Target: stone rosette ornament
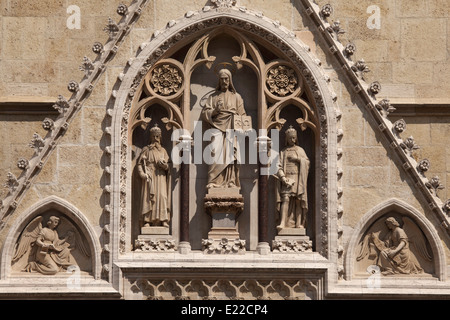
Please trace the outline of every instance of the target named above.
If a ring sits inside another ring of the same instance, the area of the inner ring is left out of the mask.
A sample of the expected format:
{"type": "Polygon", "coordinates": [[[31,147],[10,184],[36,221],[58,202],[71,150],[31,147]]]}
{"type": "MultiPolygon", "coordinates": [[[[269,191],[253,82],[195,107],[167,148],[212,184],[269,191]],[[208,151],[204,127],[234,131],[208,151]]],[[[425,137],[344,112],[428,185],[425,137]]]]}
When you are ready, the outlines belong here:
{"type": "Polygon", "coordinates": [[[53,120],[49,118],[45,118],[42,123],[42,125],[43,129],[48,131],[53,129],[54,127],[54,122],[53,120]]]}
{"type": "Polygon", "coordinates": [[[269,70],[266,82],[268,88],[271,93],[277,96],[284,97],[293,93],[294,93],[298,86],[298,80],[294,70],[293,69],[283,65],[278,66],[269,70]]]}
{"type": "Polygon", "coordinates": [[[352,56],[356,51],[356,45],[352,43],[348,43],[344,49],[344,54],[348,57],[352,56]]]}
{"type": "Polygon", "coordinates": [[[419,172],[423,173],[429,170],[429,169],[431,165],[430,161],[428,159],[424,159],[420,161],[417,167],[417,168],[419,171],[419,172]]]}
{"type": "Polygon", "coordinates": [[[164,96],[169,96],[177,93],[181,88],[183,83],[183,79],[179,72],[177,68],[172,65],[164,64],[164,65],[157,67],[153,70],[150,82],[153,90],[158,94],[164,96]]]}

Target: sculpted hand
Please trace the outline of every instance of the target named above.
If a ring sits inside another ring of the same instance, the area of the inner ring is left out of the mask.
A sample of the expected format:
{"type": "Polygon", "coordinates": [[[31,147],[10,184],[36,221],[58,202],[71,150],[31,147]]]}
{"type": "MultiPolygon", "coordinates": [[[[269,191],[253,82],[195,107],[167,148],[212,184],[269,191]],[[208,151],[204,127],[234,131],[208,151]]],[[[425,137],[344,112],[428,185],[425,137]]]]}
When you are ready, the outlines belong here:
{"type": "Polygon", "coordinates": [[[389,250],[389,252],[387,254],[389,258],[393,258],[396,254],[397,252],[394,250],[389,250]]]}
{"type": "Polygon", "coordinates": [[[144,172],[140,172],[140,177],[143,179],[147,179],[148,177],[144,172]]]}
{"type": "Polygon", "coordinates": [[[159,167],[162,169],[167,170],[168,166],[165,160],[164,159],[160,159],[158,162],[159,167]]]}

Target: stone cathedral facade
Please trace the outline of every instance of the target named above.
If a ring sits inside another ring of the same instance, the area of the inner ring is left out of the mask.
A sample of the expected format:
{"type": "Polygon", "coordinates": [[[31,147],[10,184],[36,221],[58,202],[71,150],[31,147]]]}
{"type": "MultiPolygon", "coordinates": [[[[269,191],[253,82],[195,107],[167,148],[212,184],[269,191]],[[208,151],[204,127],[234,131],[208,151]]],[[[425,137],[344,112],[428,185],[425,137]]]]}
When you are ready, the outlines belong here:
{"type": "Polygon", "coordinates": [[[1,176],[0,203],[0,299],[31,298],[239,300],[381,299],[392,298],[447,299],[450,295],[450,87],[447,80],[450,69],[450,8],[447,1],[407,1],[213,0],[196,1],[134,0],[130,3],[107,1],[4,1],[1,8],[0,93],[1,176]]]}

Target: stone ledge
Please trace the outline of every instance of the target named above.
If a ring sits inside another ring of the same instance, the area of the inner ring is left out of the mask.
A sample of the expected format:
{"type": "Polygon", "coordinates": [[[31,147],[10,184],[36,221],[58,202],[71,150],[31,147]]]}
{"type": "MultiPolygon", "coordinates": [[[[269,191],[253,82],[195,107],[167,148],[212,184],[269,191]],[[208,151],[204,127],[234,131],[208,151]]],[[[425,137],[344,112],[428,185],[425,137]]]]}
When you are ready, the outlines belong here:
{"type": "Polygon", "coordinates": [[[450,116],[450,101],[434,102],[403,102],[399,101],[397,102],[391,102],[392,106],[397,109],[391,115],[397,117],[414,116],[450,116]]]}
{"type": "Polygon", "coordinates": [[[44,298],[48,297],[61,299],[62,298],[72,298],[76,297],[89,298],[93,298],[97,297],[105,299],[112,298],[120,298],[121,294],[114,288],[112,284],[104,280],[96,280],[91,277],[82,275],[80,281],[80,287],[68,287],[68,281],[71,275],[67,274],[56,276],[46,276],[34,274],[28,274],[23,276],[13,275],[7,279],[0,281],[0,299],[5,298],[23,297],[32,298],[44,298]]]}
{"type": "Polygon", "coordinates": [[[14,101],[2,100],[4,101],[0,101],[0,114],[7,114],[30,115],[49,115],[53,114],[56,115],[58,114],[57,110],[52,107],[56,102],[38,101],[40,100],[32,101],[22,101],[18,100],[14,101]]]}

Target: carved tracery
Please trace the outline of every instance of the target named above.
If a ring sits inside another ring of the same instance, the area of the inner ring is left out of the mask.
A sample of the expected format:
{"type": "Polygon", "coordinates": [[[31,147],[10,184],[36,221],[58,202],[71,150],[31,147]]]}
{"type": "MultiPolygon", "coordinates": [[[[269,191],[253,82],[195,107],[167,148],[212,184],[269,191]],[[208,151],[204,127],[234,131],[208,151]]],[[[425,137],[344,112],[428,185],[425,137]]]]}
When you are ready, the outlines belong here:
{"type": "MultiPolygon", "coordinates": [[[[294,124],[300,134],[307,133],[304,137],[310,146],[307,151],[315,154],[311,157],[315,167],[318,160],[323,162],[327,161],[326,145],[318,142],[327,139],[326,129],[317,119],[326,119],[323,102],[314,79],[301,60],[295,58],[290,50],[276,38],[246,22],[233,18],[224,18],[201,21],[176,34],[161,47],[156,49],[141,68],[133,82],[128,100],[125,104],[122,126],[122,141],[126,141],[131,148],[131,163],[137,156],[140,151],[133,138],[133,132],[147,130],[156,123],[165,128],[166,145],[170,150],[178,142],[169,140],[174,129],[184,129],[192,133],[197,115],[194,107],[199,103],[200,107],[205,96],[196,97],[192,95],[191,88],[194,73],[201,67],[212,77],[220,65],[226,65],[237,74],[244,72],[254,79],[254,95],[251,101],[253,105],[254,129],[282,129],[294,124]],[[218,39],[231,39],[239,48],[236,54],[225,57],[213,53],[218,39]],[[274,43],[268,44],[266,39],[271,38],[274,43]],[[152,117],[153,112],[159,115],[152,117]]],[[[132,216],[127,213],[131,205],[123,192],[121,203],[120,241],[120,252],[126,250],[126,219],[132,216]]],[[[321,200],[313,200],[311,215],[323,214],[322,220],[326,219],[327,198],[321,200]]],[[[319,177],[317,170],[311,172],[313,193],[318,194],[318,185],[312,181],[321,181],[322,189],[326,188],[327,176],[319,177]]],[[[319,240],[318,246],[323,254],[327,253],[327,238],[326,233],[319,240]]],[[[121,170],[121,184],[129,182],[127,170],[121,170]]],[[[122,151],[121,158],[122,167],[127,166],[127,154],[122,151]]],[[[315,222],[310,228],[313,235],[318,230],[315,222]]],[[[323,225],[324,231],[328,225],[323,225]]]]}

